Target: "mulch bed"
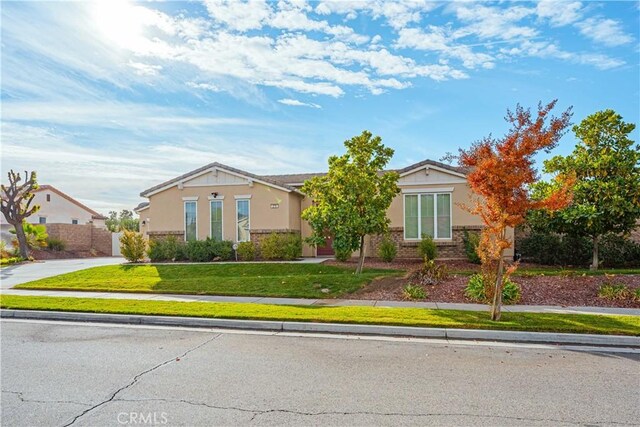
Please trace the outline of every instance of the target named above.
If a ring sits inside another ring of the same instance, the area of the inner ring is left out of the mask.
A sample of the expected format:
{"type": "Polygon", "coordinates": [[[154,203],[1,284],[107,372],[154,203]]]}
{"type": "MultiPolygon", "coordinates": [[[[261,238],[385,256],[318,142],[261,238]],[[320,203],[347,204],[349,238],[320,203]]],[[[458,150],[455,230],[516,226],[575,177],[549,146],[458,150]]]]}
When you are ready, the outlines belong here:
{"type": "MultiPolygon", "coordinates": [[[[623,284],[634,290],[640,287],[640,275],[558,276],[515,276],[511,279],[520,286],[522,296],[518,304],[527,305],[586,306],[640,308],[640,301],[622,300],[607,300],[598,297],[598,289],[603,283],[623,284]]],[[[404,300],[402,289],[409,282],[406,277],[387,277],[376,280],[355,293],[348,298],[368,300],[390,300],[399,301],[404,300]]],[[[436,285],[424,287],[428,294],[427,302],[476,303],[463,295],[469,277],[462,275],[451,275],[448,279],[436,285]]],[[[373,268],[394,268],[409,271],[416,269],[421,265],[421,261],[417,260],[400,261],[390,264],[374,259],[366,261],[366,267],[373,268]]],[[[463,261],[447,262],[450,270],[477,270],[479,266],[463,261]]],[[[351,261],[344,263],[329,260],[328,264],[347,266],[353,266],[357,262],[351,261]]]]}

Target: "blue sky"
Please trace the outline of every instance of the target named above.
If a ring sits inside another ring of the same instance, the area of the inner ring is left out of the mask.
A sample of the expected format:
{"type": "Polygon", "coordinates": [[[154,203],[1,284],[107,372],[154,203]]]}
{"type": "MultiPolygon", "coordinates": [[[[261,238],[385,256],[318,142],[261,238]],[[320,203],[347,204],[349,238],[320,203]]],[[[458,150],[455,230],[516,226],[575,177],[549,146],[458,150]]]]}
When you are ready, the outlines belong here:
{"type": "MultiPolygon", "coordinates": [[[[428,158],[435,160],[488,134],[500,135],[505,131],[504,112],[518,103],[529,107],[558,97],[558,111],[573,105],[575,123],[594,111],[612,107],[632,123],[640,117],[639,2],[427,2],[423,1],[235,2],[215,0],[202,2],[2,2],[2,85],[2,169],[38,170],[40,183],[52,184],[102,212],[136,206],[141,190],[212,161],[263,174],[324,171],[328,155],[343,152],[343,141],[367,128],[397,151],[390,167],[401,167],[428,158]]],[[[552,154],[568,154],[576,143],[569,133],[552,154]]]]}

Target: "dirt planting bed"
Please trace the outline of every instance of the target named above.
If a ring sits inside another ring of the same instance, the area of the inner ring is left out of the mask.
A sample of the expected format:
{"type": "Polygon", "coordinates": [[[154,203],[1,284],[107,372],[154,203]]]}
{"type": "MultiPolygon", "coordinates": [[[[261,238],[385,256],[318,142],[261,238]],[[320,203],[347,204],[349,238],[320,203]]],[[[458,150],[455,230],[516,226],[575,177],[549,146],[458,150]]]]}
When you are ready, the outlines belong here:
{"type": "MultiPolygon", "coordinates": [[[[605,275],[590,276],[584,275],[540,275],[513,276],[512,280],[520,286],[522,296],[518,304],[529,305],[586,306],[640,308],[640,301],[634,301],[630,298],[622,300],[609,300],[598,297],[598,291],[601,285],[607,283],[615,285],[626,285],[631,291],[640,288],[640,275],[635,274],[605,275]]],[[[376,280],[350,296],[348,298],[370,300],[404,300],[403,288],[408,282],[407,278],[409,272],[420,267],[420,260],[395,262],[390,264],[375,259],[367,261],[366,266],[374,268],[393,268],[407,271],[406,277],[389,277],[376,280]]],[[[425,302],[476,303],[463,294],[469,278],[468,274],[451,274],[448,279],[434,286],[425,286],[428,296],[425,302]]],[[[464,261],[446,262],[450,271],[477,271],[479,266],[464,261]]],[[[355,262],[342,263],[331,261],[329,263],[337,265],[352,266],[355,262]]]]}

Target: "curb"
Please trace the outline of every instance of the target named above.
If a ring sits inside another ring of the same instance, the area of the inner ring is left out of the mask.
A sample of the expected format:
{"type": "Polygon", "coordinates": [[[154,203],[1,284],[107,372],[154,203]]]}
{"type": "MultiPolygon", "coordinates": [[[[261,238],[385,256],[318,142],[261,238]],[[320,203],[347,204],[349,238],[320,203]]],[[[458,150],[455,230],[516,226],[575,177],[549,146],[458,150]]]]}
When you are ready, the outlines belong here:
{"type": "Polygon", "coordinates": [[[281,332],[317,332],[335,334],[342,334],[429,338],[536,343],[640,348],[640,337],[634,336],[533,332],[440,328],[324,323],[227,319],[187,317],[131,315],[50,311],[19,310],[1,309],[0,318],[87,322],[163,326],[174,326],[255,330],[281,332]]]}

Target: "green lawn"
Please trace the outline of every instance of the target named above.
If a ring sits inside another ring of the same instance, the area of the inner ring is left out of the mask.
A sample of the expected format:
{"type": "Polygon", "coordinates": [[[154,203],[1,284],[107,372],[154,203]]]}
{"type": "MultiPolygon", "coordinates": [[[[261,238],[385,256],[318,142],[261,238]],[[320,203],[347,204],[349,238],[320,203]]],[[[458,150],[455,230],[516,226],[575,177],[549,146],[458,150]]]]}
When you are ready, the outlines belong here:
{"type": "Polygon", "coordinates": [[[356,291],[376,277],[404,274],[395,270],[367,269],[359,276],[353,275],[353,270],[340,267],[314,264],[273,264],[244,264],[132,265],[101,266],[18,285],[16,288],[88,291],[133,292],[224,295],[311,298],[332,298],[356,291]]]}
{"type": "Polygon", "coordinates": [[[2,295],[0,299],[0,307],[7,309],[19,309],[153,315],[289,321],[391,325],[426,327],[481,329],[606,334],[629,335],[640,335],[640,316],[629,316],[535,313],[503,313],[501,322],[490,322],[488,312],[402,308],[361,307],[284,306],[256,304],[197,302],[150,301],[136,300],[52,297],[10,296],[2,295]]]}

